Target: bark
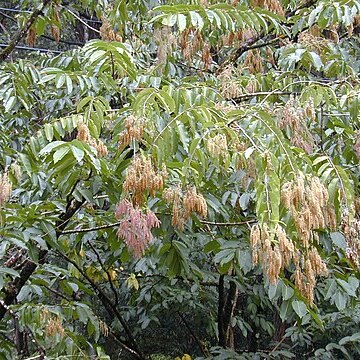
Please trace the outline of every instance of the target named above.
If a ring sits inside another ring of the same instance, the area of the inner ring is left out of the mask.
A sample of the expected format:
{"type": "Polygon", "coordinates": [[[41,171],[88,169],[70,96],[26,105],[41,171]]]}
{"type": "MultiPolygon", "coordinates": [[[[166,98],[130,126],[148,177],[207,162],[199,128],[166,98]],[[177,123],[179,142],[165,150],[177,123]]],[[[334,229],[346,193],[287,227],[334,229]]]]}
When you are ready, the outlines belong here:
{"type": "Polygon", "coordinates": [[[226,342],[224,328],[224,306],[225,302],[224,293],[224,275],[220,275],[219,279],[218,290],[218,311],[217,315],[218,329],[219,345],[224,347],[226,342]]]}
{"type": "Polygon", "coordinates": [[[225,346],[234,349],[234,343],[233,330],[231,324],[235,309],[238,295],[238,291],[236,285],[233,281],[230,281],[230,287],[228,292],[227,299],[224,309],[224,325],[223,323],[226,342],[225,340],[225,346]]]}
{"type": "Polygon", "coordinates": [[[218,291],[219,295],[218,306],[218,322],[219,344],[220,346],[225,347],[234,348],[234,341],[233,332],[231,324],[232,319],[236,306],[238,295],[238,291],[235,282],[230,281],[229,286],[229,290],[225,296],[224,275],[221,275],[219,279],[218,291]]]}

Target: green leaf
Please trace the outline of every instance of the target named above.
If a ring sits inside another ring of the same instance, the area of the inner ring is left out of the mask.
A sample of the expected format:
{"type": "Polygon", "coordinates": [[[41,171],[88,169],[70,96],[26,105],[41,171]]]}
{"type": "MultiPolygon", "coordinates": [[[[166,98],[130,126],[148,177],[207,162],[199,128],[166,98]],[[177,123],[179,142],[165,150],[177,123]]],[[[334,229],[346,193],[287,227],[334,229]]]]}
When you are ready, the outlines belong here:
{"type": "Polygon", "coordinates": [[[307,313],[307,308],[306,304],[302,301],[297,300],[293,300],[292,303],[292,307],[296,314],[301,318],[303,318],[307,313]]]}
{"type": "Polygon", "coordinates": [[[186,16],[182,14],[178,14],[177,20],[178,28],[179,26],[179,31],[181,32],[185,30],[187,26],[187,21],[186,16]]]}
{"type": "Polygon", "coordinates": [[[65,147],[60,147],[59,149],[54,152],[53,156],[53,160],[55,164],[64,158],[64,157],[68,152],[69,154],[70,148],[67,146],[63,146],[65,147]]]}
{"type": "Polygon", "coordinates": [[[20,276],[19,272],[13,269],[6,267],[0,267],[0,273],[3,274],[10,275],[15,278],[20,276]]]}
{"type": "Polygon", "coordinates": [[[49,153],[56,148],[66,143],[63,141],[54,141],[45,146],[39,153],[39,155],[43,155],[49,153]]]}
{"type": "Polygon", "coordinates": [[[47,123],[47,124],[44,125],[44,130],[46,138],[48,141],[52,141],[54,136],[53,126],[52,125],[47,123]]]}
{"type": "Polygon", "coordinates": [[[5,105],[5,112],[10,112],[14,106],[16,102],[16,97],[14,96],[12,96],[5,102],[4,107],[5,105]]]}
{"type": "Polygon", "coordinates": [[[283,322],[288,319],[291,314],[292,302],[290,301],[283,301],[280,307],[280,314],[279,312],[280,317],[283,322]]]}
{"type": "Polygon", "coordinates": [[[292,287],[285,285],[282,288],[282,294],[283,300],[287,300],[291,298],[294,294],[294,289],[292,287]]]}
{"type": "Polygon", "coordinates": [[[71,145],[71,149],[74,156],[78,163],[80,163],[84,157],[85,153],[84,150],[81,149],[73,145],[71,145]]]}
{"type": "Polygon", "coordinates": [[[341,249],[345,251],[347,247],[346,241],[345,238],[342,233],[338,232],[332,232],[331,234],[330,232],[331,241],[332,239],[333,243],[341,249]]]}
{"type": "Polygon", "coordinates": [[[335,304],[339,311],[341,311],[345,309],[347,302],[347,297],[341,291],[337,291],[333,297],[335,304]]]}

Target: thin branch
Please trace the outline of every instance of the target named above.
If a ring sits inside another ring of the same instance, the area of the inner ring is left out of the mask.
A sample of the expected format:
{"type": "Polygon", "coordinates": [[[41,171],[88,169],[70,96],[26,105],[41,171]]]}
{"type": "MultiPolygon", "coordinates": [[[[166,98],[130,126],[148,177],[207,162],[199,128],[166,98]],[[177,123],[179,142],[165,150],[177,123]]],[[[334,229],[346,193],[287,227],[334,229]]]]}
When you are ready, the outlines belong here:
{"type": "Polygon", "coordinates": [[[136,357],[138,357],[138,355],[133,349],[126,345],[122,339],[114,332],[113,332],[110,328],[109,333],[116,341],[118,341],[121,346],[127,351],[136,357]]]}
{"type": "Polygon", "coordinates": [[[0,15],[14,22],[17,22],[16,19],[9,15],[1,11],[0,10],[0,15]]]}
{"type": "MultiPolygon", "coordinates": [[[[222,63],[220,67],[220,71],[227,65],[231,64],[236,62],[242,54],[250,50],[263,47],[271,44],[280,40],[281,36],[272,39],[267,42],[263,42],[258,44],[255,43],[264,37],[265,33],[264,31],[261,31],[238,48],[234,52],[229,58],[222,63]]],[[[308,8],[316,3],[316,0],[309,0],[304,3],[292,11],[287,12],[285,15],[285,20],[296,14],[300,10],[304,8],[308,8]]],[[[269,36],[275,36],[274,34],[269,36]]]]}
{"type": "Polygon", "coordinates": [[[63,299],[69,302],[71,302],[71,300],[64,295],[59,292],[58,291],[53,289],[46,285],[43,285],[45,289],[46,288],[49,291],[63,299]]]}
{"type": "MultiPolygon", "coordinates": [[[[112,223],[94,227],[88,228],[77,229],[65,230],[61,232],[61,235],[71,234],[78,233],[83,233],[100,230],[119,226],[122,222],[114,222],[116,223],[112,223]]],[[[258,221],[256,219],[252,219],[250,220],[243,221],[237,222],[218,222],[202,220],[199,220],[200,223],[208,225],[225,226],[236,226],[254,223],[258,221]]]]}
{"type": "Polygon", "coordinates": [[[73,41],[60,39],[58,41],[54,38],[50,36],[46,35],[41,35],[42,38],[45,38],[52,41],[57,42],[63,43],[69,45],[77,46],[81,46],[86,45],[84,44],[86,43],[73,41]]]}
{"type": "MultiPolygon", "coordinates": [[[[28,51],[36,51],[48,53],[53,53],[60,54],[64,52],[62,51],[49,49],[32,47],[22,46],[16,45],[12,48],[15,49],[16,49],[28,51]]],[[[0,44],[0,47],[6,48],[9,47],[9,44],[0,44]]],[[[1,53],[0,55],[1,57],[1,53]]]]}
{"type": "Polygon", "coordinates": [[[20,10],[8,8],[0,7],[1,12],[2,11],[5,11],[19,13],[29,13],[30,15],[31,11],[24,10],[20,10]]]}
{"type": "Polygon", "coordinates": [[[4,338],[5,339],[11,343],[15,345],[14,341],[9,337],[5,334],[1,332],[0,331],[0,336],[3,336],[4,338]]]}
{"type": "Polygon", "coordinates": [[[253,223],[256,223],[257,221],[256,219],[253,219],[244,221],[236,222],[217,222],[201,220],[199,221],[203,224],[221,226],[234,226],[245,225],[253,223]]]}
{"type": "Polygon", "coordinates": [[[99,34],[100,34],[100,31],[94,28],[88,24],[81,18],[72,11],[69,9],[63,6],[60,6],[67,11],[74,17],[78,20],[84,25],[93,31],[99,34]]]}
{"type": "Polygon", "coordinates": [[[248,98],[255,97],[271,95],[296,95],[300,94],[299,92],[289,91],[282,91],[278,90],[280,91],[259,92],[250,93],[242,94],[238,96],[235,98],[231,98],[231,100],[236,101],[234,102],[250,99],[248,98]]]}
{"type": "Polygon", "coordinates": [[[66,230],[61,232],[61,235],[77,233],[83,233],[105,229],[114,227],[119,226],[121,222],[117,222],[115,223],[107,224],[95,227],[89,228],[78,229],[66,230]]]}
{"type": "Polygon", "coordinates": [[[95,254],[100,265],[102,269],[106,274],[111,287],[113,293],[115,297],[115,299],[114,306],[118,306],[119,301],[118,296],[118,294],[115,288],[111,277],[108,270],[106,269],[102,260],[98,252],[95,248],[91,243],[92,242],[88,241],[88,244],[95,254]]]}
{"type": "Polygon", "coordinates": [[[290,17],[296,14],[296,12],[304,8],[308,8],[315,4],[316,4],[317,0],[308,0],[292,11],[287,12],[286,14],[286,18],[290,17]]]}
{"type": "Polygon", "coordinates": [[[41,6],[37,9],[33,11],[33,12],[22,28],[17,31],[6,48],[0,53],[0,62],[4,61],[10,54],[21,40],[27,33],[28,31],[36,20],[42,13],[44,9],[51,1],[52,0],[44,0],[41,6]]]}

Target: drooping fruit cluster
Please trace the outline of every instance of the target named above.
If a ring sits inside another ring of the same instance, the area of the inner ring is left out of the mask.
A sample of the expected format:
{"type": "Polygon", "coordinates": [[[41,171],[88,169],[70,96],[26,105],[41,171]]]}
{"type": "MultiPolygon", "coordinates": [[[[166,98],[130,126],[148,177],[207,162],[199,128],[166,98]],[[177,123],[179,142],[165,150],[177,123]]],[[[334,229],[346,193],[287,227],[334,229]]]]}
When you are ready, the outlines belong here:
{"type": "Polygon", "coordinates": [[[106,146],[101,140],[97,140],[91,136],[88,126],[84,123],[80,122],[77,127],[78,132],[77,137],[78,140],[82,141],[95,148],[99,157],[103,157],[107,155],[108,154],[108,150],[106,146]]]}
{"type": "Polygon", "coordinates": [[[247,54],[244,63],[244,67],[248,69],[251,74],[253,74],[262,73],[263,71],[262,58],[258,49],[254,49],[252,50],[247,52],[247,54]]]}
{"type": "Polygon", "coordinates": [[[297,147],[302,148],[306,153],[310,153],[313,151],[315,144],[314,139],[309,130],[307,124],[307,120],[313,121],[315,118],[315,111],[313,101],[309,101],[302,107],[294,97],[290,97],[290,98],[283,108],[278,111],[278,124],[281,129],[288,130],[291,132],[291,136],[290,140],[293,145],[297,147]]]}
{"type": "Polygon", "coordinates": [[[166,63],[167,58],[172,55],[175,47],[176,47],[177,43],[177,39],[172,32],[170,27],[166,26],[160,28],[156,28],[154,31],[154,38],[158,46],[157,51],[157,63],[160,65],[166,63]]]}
{"type": "Polygon", "coordinates": [[[203,196],[203,195],[197,193],[195,186],[188,188],[185,193],[178,186],[165,189],[163,195],[164,200],[168,203],[172,205],[172,225],[180,230],[184,230],[184,225],[191,215],[194,212],[204,218],[208,217],[207,216],[207,204],[203,196]]]}
{"type": "Polygon", "coordinates": [[[145,197],[146,191],[149,191],[150,195],[153,196],[155,195],[155,191],[163,189],[164,180],[167,176],[167,172],[165,167],[160,171],[156,171],[154,166],[150,157],[147,157],[143,155],[139,155],[134,158],[132,162],[127,171],[126,177],[123,186],[124,191],[131,194],[132,201],[134,205],[139,205],[143,204],[145,197]]]}
{"type": "Polygon", "coordinates": [[[12,186],[7,173],[0,173],[0,207],[4,205],[9,199],[12,191],[12,186]]]}
{"type": "Polygon", "coordinates": [[[358,159],[360,159],[360,131],[357,131],[356,134],[354,148],[354,150],[358,159]]]}
{"type": "Polygon", "coordinates": [[[149,210],[145,213],[138,208],[135,208],[131,202],[125,199],[117,205],[115,215],[120,222],[120,224],[117,233],[118,237],[123,239],[130,250],[132,250],[136,258],[140,258],[144,253],[146,248],[153,238],[151,231],[151,229],[160,225],[160,221],[153,212],[149,210]]]}
{"type": "Polygon", "coordinates": [[[119,134],[119,138],[118,145],[119,149],[129,145],[133,140],[141,141],[143,137],[144,131],[144,127],[145,119],[131,115],[124,119],[125,130],[123,131],[119,134]]]}
{"type": "Polygon", "coordinates": [[[119,33],[115,32],[113,28],[109,22],[105,17],[102,17],[102,24],[100,28],[100,35],[102,40],[110,42],[111,41],[115,41],[122,42],[122,37],[119,33]]]}
{"type": "Polygon", "coordinates": [[[221,156],[225,156],[228,152],[228,148],[226,136],[223,134],[217,134],[214,136],[210,136],[207,141],[207,148],[209,152],[213,157],[217,158],[221,156]]]}
{"type": "Polygon", "coordinates": [[[226,99],[231,99],[239,97],[242,93],[242,89],[240,85],[235,79],[235,77],[236,71],[234,67],[229,65],[229,66],[225,67],[218,76],[218,78],[220,81],[220,91],[222,96],[226,99]]]}
{"type": "Polygon", "coordinates": [[[349,215],[344,215],[342,219],[341,227],[346,241],[346,256],[350,261],[353,264],[358,267],[360,267],[360,261],[359,263],[360,253],[360,220],[356,217],[351,219],[349,215]]]}
{"type": "Polygon", "coordinates": [[[45,333],[47,337],[51,337],[58,336],[62,337],[65,335],[65,331],[62,325],[62,321],[60,317],[57,315],[50,313],[48,309],[44,308],[43,308],[40,316],[40,320],[45,323],[45,333]]]}
{"type": "Polygon", "coordinates": [[[334,209],[328,203],[328,191],[316,176],[305,178],[300,175],[294,181],[283,184],[281,201],[292,216],[297,232],[293,239],[288,238],[284,228],[278,224],[271,231],[266,223],[253,225],[250,236],[253,252],[253,260],[255,264],[261,263],[267,276],[272,284],[276,282],[280,274],[286,267],[294,266],[295,270],[294,281],[296,286],[309,303],[313,303],[316,280],[317,276],[327,276],[327,267],[320,255],[317,248],[318,236],[315,230],[328,228],[329,229],[336,229],[336,217],[334,209]]]}
{"type": "Polygon", "coordinates": [[[282,186],[281,195],[281,199],[284,205],[290,212],[294,220],[301,245],[306,249],[310,246],[310,242],[314,239],[314,234],[313,230],[327,228],[332,229],[336,229],[336,216],[334,208],[328,203],[329,196],[326,187],[321,183],[319,178],[314,176],[308,179],[306,185],[304,176],[299,175],[295,180],[296,181],[287,182],[282,186]]]}

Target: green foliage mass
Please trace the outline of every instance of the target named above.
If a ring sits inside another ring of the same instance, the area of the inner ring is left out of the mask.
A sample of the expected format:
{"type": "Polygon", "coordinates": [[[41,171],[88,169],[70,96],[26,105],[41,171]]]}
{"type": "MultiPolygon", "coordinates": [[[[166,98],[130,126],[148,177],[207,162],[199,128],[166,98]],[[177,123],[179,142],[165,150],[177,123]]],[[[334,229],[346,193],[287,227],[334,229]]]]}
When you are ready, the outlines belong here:
{"type": "Polygon", "coordinates": [[[7,359],[214,359],[358,359],[360,352],[359,256],[360,206],[359,192],[360,116],[360,0],[210,1],[49,0],[5,1],[0,13],[1,38],[0,91],[0,358],[7,359]],[[42,9],[29,23],[34,9],[42,9]]]}

